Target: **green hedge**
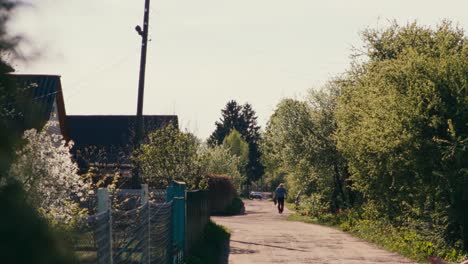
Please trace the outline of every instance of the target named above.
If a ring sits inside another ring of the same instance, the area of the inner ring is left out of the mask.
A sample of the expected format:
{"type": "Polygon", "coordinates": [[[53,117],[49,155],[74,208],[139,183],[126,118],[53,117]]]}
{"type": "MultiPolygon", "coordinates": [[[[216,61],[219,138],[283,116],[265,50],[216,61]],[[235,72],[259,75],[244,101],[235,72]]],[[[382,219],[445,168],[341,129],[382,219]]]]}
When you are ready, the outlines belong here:
{"type": "Polygon", "coordinates": [[[209,175],[208,178],[208,190],[207,188],[209,203],[210,201],[210,211],[212,215],[222,214],[231,204],[234,198],[237,197],[237,192],[233,185],[231,180],[228,176],[220,175],[209,175]]]}
{"type": "Polygon", "coordinates": [[[241,198],[237,196],[238,197],[234,197],[230,205],[228,205],[226,209],[223,211],[218,213],[218,215],[224,215],[226,216],[243,214],[245,210],[244,204],[241,198]]]}

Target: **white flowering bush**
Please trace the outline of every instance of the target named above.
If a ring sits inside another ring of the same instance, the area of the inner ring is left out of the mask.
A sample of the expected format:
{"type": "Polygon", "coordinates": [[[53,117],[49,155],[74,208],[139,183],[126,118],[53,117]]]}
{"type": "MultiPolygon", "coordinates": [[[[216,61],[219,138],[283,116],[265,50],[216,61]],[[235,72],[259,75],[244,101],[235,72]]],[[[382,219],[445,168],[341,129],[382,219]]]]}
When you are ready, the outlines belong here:
{"type": "Polygon", "coordinates": [[[84,198],[84,192],[87,188],[86,184],[82,181],[77,173],[78,169],[77,165],[72,161],[70,152],[71,142],[66,144],[61,135],[52,135],[47,133],[47,126],[40,132],[34,129],[25,131],[23,138],[27,141],[22,149],[17,152],[17,160],[12,166],[10,172],[11,176],[22,183],[33,206],[53,224],[69,224],[78,211],[78,204],[77,200],[84,198]]]}

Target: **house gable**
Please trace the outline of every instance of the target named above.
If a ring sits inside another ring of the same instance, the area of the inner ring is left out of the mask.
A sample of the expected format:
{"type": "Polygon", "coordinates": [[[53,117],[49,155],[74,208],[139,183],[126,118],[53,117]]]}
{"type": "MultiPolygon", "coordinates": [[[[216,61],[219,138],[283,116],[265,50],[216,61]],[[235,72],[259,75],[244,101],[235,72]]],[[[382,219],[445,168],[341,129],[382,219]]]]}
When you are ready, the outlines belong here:
{"type": "Polygon", "coordinates": [[[56,75],[11,74],[6,74],[6,77],[11,84],[17,86],[18,93],[9,99],[8,105],[14,113],[13,117],[9,122],[9,127],[21,133],[28,129],[34,128],[40,131],[48,121],[54,121],[53,126],[49,128],[50,133],[59,134],[67,138],[65,127],[65,109],[61,84],[60,76],[56,75]]]}

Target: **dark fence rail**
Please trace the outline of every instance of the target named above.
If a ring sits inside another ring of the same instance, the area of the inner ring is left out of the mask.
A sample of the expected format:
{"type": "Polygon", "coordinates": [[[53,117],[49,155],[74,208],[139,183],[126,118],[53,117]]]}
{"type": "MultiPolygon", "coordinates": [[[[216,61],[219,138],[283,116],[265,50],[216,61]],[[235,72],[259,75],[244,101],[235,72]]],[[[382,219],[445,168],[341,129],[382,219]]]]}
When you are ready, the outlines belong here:
{"type": "Polygon", "coordinates": [[[208,193],[205,191],[189,191],[185,194],[187,195],[186,206],[187,217],[186,228],[186,250],[189,252],[192,248],[203,236],[204,229],[210,218],[209,204],[208,199],[208,193]]]}

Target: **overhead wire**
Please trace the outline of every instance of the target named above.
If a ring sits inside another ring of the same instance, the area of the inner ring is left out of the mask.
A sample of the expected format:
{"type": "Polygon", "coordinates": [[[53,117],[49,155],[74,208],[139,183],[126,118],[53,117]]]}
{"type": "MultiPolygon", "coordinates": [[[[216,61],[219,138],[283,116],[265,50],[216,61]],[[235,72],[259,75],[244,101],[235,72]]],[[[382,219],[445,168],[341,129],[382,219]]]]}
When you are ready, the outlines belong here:
{"type": "MultiPolygon", "coordinates": [[[[99,74],[101,74],[116,67],[121,65],[130,59],[135,54],[128,54],[123,56],[119,59],[113,63],[109,64],[94,72],[87,76],[94,76],[94,78],[81,78],[76,82],[71,85],[70,84],[71,88],[65,89],[68,91],[72,91],[72,93],[67,95],[65,98],[68,99],[75,95],[81,90],[76,88],[83,88],[82,84],[90,81],[94,79],[99,74]]],[[[61,92],[58,90],[56,91],[28,99],[32,101],[36,101],[47,97],[56,95],[61,92]]],[[[18,102],[13,101],[0,105],[1,107],[5,107],[17,104],[18,102]]],[[[38,87],[29,85],[23,88],[23,92],[27,92],[27,91],[38,87]]],[[[62,94],[64,91],[62,88],[62,94]]]]}

